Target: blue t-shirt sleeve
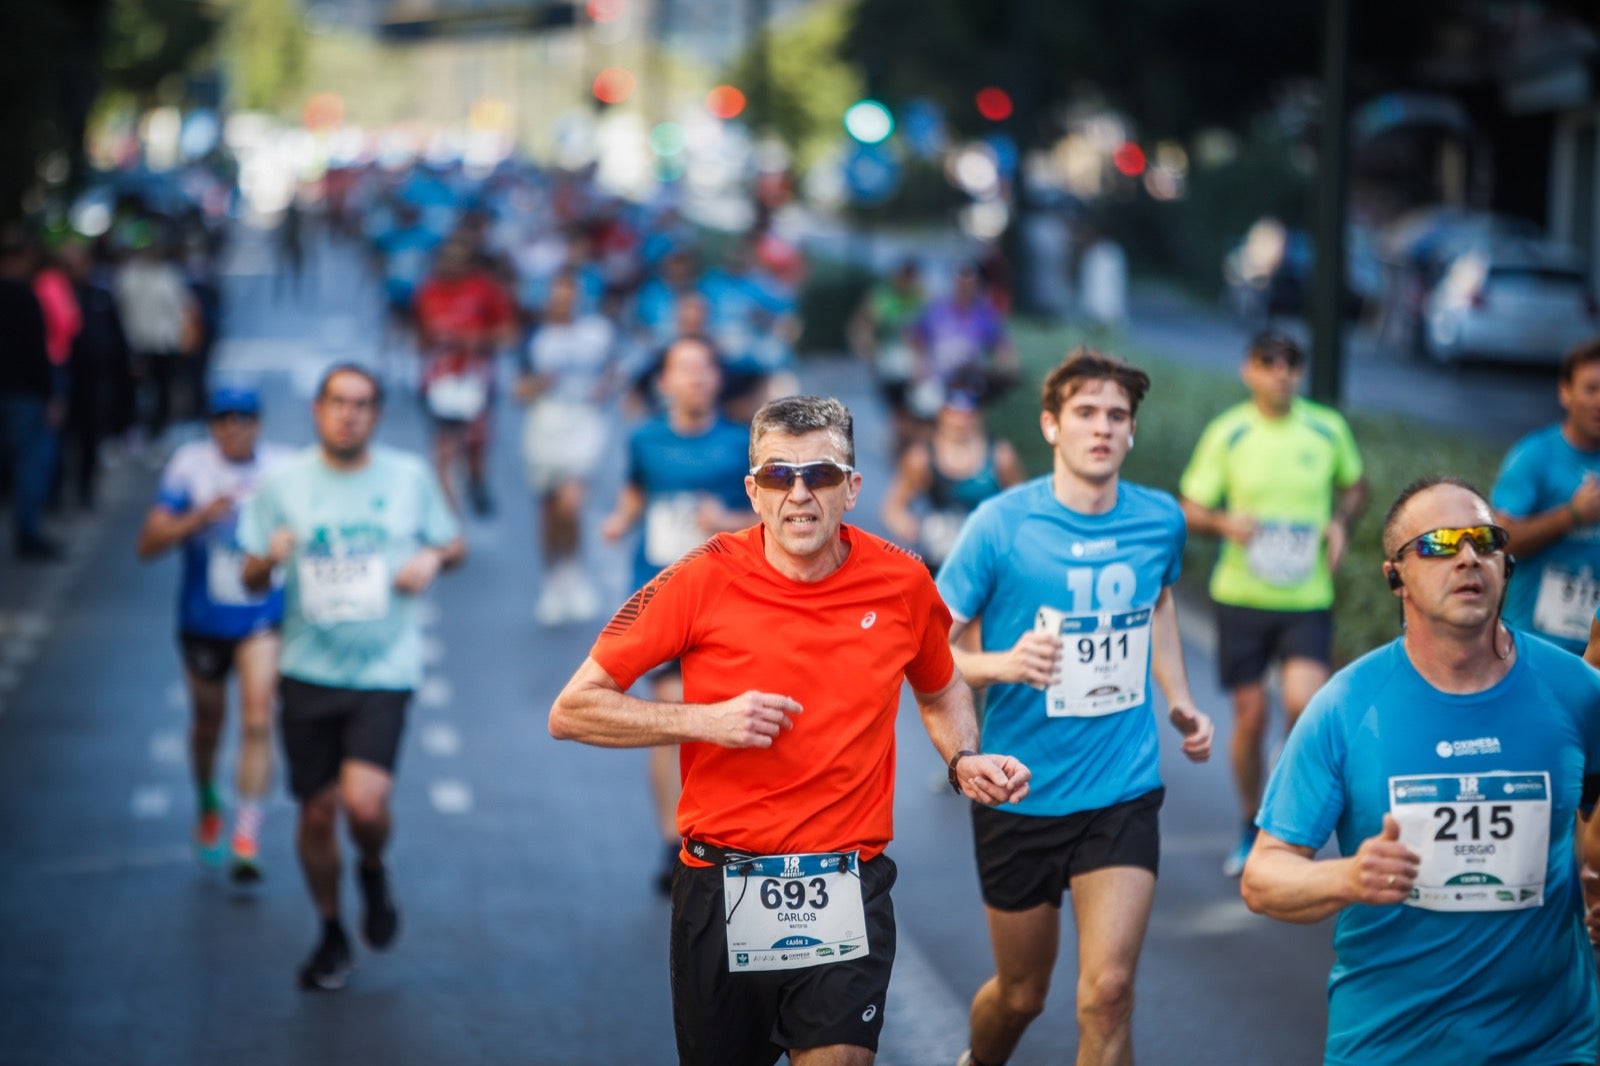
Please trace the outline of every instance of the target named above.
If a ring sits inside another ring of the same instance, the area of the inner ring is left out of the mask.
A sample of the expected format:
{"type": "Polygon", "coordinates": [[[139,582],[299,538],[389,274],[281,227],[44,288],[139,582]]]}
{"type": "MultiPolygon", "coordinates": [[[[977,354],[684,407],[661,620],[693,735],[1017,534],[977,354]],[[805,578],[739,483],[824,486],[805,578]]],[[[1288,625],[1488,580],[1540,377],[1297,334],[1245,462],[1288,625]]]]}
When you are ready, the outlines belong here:
{"type": "Polygon", "coordinates": [[[1172,500],[1172,548],[1167,569],[1162,581],[1163,588],[1175,585],[1181,576],[1183,554],[1186,546],[1187,526],[1180,507],[1172,500]]]}
{"type": "Polygon", "coordinates": [[[995,519],[996,509],[987,502],[979,507],[963,525],[949,556],[939,571],[936,584],[940,594],[954,616],[963,621],[971,621],[982,614],[994,587],[996,561],[1000,556],[996,535],[1000,525],[995,519]]]}
{"type": "Polygon", "coordinates": [[[1490,502],[1493,507],[1515,517],[1527,517],[1537,512],[1539,504],[1540,469],[1546,461],[1535,440],[1526,440],[1519,443],[1508,453],[1492,491],[1490,502]]]}
{"type": "Polygon", "coordinates": [[[1337,702],[1345,690],[1342,684],[1331,690],[1327,685],[1316,695],[1288,735],[1282,753],[1268,781],[1256,823],[1259,828],[1292,845],[1320,849],[1333,834],[1347,802],[1344,769],[1346,747],[1337,702]]]}

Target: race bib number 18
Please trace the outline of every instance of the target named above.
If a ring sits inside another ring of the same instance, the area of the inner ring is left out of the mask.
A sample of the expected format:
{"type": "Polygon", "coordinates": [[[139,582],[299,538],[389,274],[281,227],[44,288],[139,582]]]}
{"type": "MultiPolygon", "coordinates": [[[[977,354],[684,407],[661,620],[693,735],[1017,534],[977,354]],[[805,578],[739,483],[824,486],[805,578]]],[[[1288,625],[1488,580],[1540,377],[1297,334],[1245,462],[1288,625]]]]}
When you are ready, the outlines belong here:
{"type": "Polygon", "coordinates": [[[1549,773],[1496,773],[1479,775],[1421,775],[1390,778],[1390,809],[1400,826],[1401,841],[1421,857],[1420,870],[1407,905],[1435,911],[1514,910],[1542,906],[1548,856],[1551,809],[1549,773]]]}
{"type": "Polygon", "coordinates": [[[727,927],[728,965],[730,972],[794,969],[832,963],[869,953],[858,853],[824,853],[764,856],[725,865],[723,889],[727,927]]]}

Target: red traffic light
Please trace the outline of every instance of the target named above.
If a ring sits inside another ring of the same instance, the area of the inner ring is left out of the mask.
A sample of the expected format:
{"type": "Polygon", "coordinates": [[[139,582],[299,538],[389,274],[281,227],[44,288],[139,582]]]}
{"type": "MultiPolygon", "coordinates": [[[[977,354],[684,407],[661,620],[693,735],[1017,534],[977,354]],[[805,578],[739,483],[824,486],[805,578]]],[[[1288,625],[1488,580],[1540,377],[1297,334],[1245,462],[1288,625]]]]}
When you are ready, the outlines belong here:
{"type": "Polygon", "coordinates": [[[978,90],[975,99],[977,110],[982,117],[991,121],[1003,121],[1011,116],[1014,110],[1011,98],[1002,88],[991,86],[978,90]]]}
{"type": "Polygon", "coordinates": [[[1124,142],[1115,149],[1112,155],[1113,166],[1122,174],[1129,177],[1137,177],[1145,171],[1147,163],[1145,152],[1134,142],[1124,142]]]}

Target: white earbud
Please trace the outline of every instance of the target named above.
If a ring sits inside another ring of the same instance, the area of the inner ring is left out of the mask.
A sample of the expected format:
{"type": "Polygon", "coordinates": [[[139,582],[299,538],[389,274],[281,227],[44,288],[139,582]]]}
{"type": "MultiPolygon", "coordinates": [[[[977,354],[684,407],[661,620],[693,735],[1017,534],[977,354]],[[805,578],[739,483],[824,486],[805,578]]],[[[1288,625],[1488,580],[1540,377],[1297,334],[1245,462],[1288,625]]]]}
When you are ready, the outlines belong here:
{"type": "Polygon", "coordinates": [[[1134,437],[1131,433],[1128,442],[1128,448],[1131,450],[1134,445],[1134,437]]]}
{"type": "Polygon", "coordinates": [[[1056,433],[1052,430],[1045,434],[1047,442],[1053,445],[1056,443],[1056,433]]]}

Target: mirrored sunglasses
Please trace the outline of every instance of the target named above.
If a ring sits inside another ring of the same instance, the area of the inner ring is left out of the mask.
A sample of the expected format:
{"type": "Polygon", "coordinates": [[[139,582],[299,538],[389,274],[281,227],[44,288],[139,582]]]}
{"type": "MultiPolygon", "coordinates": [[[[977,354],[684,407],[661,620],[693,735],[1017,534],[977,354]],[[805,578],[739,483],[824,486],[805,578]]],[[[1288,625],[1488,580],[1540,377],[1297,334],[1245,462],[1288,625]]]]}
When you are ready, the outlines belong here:
{"type": "Polygon", "coordinates": [[[1509,534],[1504,528],[1494,525],[1479,525],[1465,528],[1442,528],[1428,531],[1402,544],[1393,557],[1398,561],[1408,549],[1414,548],[1419,557],[1449,557],[1458,554],[1464,541],[1470,542],[1479,556],[1502,551],[1509,541],[1509,534]]]}
{"type": "Polygon", "coordinates": [[[770,463],[750,468],[749,474],[759,488],[780,491],[789,491],[796,477],[802,478],[809,490],[834,487],[842,484],[855,469],[832,461],[825,460],[798,464],[770,463]]]}

